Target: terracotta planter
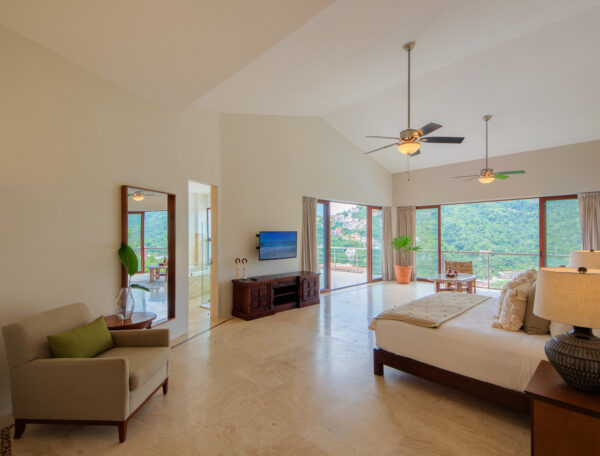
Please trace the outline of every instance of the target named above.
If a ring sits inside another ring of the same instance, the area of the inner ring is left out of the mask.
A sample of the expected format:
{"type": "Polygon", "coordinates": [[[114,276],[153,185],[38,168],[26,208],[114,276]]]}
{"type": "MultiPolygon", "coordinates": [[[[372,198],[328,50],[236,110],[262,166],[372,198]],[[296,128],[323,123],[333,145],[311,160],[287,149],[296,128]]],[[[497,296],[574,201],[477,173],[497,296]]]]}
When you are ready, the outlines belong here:
{"type": "Polygon", "coordinates": [[[409,284],[413,267],[411,266],[402,266],[396,265],[394,266],[395,270],[396,280],[398,284],[409,284]]]}

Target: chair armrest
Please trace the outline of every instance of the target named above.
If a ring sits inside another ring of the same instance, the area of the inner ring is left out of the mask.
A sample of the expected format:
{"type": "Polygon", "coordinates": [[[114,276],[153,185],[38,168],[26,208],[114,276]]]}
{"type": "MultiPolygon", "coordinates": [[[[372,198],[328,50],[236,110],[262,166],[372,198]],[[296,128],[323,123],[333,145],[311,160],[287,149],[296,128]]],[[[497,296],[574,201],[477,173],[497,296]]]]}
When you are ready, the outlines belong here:
{"type": "Polygon", "coordinates": [[[13,411],[14,418],[31,419],[93,420],[121,421],[129,416],[129,371],[128,360],[124,358],[52,358],[35,360],[10,370],[13,411]]]}
{"type": "Polygon", "coordinates": [[[141,329],[137,330],[116,330],[110,331],[115,346],[120,347],[169,347],[170,345],[169,329],[141,329]]]}

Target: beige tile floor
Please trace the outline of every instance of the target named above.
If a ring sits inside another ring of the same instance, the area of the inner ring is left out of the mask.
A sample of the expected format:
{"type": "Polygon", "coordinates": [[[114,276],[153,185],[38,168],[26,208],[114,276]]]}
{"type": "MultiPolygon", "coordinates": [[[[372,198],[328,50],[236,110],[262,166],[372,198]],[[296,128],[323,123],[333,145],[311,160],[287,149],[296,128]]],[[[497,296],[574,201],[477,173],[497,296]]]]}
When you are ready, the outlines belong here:
{"type": "Polygon", "coordinates": [[[342,290],[323,297],[320,306],[292,310],[250,322],[233,319],[173,349],[169,395],[156,394],[129,424],[127,442],[118,444],[116,429],[99,427],[29,425],[22,439],[14,443],[14,454],[21,455],[345,455],[529,455],[529,424],[527,416],[388,368],[382,378],[372,374],[373,335],[367,328],[369,320],[382,309],[432,292],[432,285],[422,283],[402,287],[390,282],[342,290]]]}
{"type": "Polygon", "coordinates": [[[202,299],[198,297],[189,299],[188,329],[188,337],[192,337],[210,328],[211,324],[210,317],[210,311],[204,307],[201,307],[202,299]]]}

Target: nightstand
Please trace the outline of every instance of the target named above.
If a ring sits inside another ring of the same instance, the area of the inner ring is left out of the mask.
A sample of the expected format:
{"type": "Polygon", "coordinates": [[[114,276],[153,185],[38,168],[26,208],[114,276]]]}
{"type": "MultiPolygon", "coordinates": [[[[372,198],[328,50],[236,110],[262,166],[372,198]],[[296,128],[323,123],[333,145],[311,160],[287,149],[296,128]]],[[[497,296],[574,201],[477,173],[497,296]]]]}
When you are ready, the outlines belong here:
{"type": "Polygon", "coordinates": [[[548,361],[541,361],[525,390],[525,394],[531,399],[531,444],[533,456],[544,456],[573,454],[600,455],[600,394],[582,392],[569,387],[548,361]]]}

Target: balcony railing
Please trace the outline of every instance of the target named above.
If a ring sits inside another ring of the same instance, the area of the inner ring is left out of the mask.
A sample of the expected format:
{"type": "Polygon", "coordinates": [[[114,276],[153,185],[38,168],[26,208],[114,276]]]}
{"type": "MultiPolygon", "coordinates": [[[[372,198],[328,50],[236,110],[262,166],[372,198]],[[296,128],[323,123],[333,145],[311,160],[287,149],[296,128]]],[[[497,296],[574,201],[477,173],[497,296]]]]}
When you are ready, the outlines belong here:
{"type": "MultiPolygon", "coordinates": [[[[368,264],[367,257],[367,248],[363,247],[331,247],[330,259],[331,265],[331,271],[338,271],[358,273],[364,273],[367,269],[368,264]]],[[[373,278],[381,277],[382,273],[382,254],[381,249],[373,248],[372,250],[373,278]]],[[[322,271],[324,264],[323,249],[322,246],[319,250],[318,261],[322,271]]]]}
{"type": "Polygon", "coordinates": [[[143,273],[148,272],[147,267],[150,265],[160,263],[168,258],[168,247],[146,247],[142,248],[138,247],[132,247],[138,258],[138,267],[141,269],[138,271],[143,273]]]}
{"type": "MultiPolygon", "coordinates": [[[[500,289],[509,281],[525,270],[539,267],[539,255],[526,253],[506,253],[487,251],[441,251],[441,262],[442,268],[446,261],[472,261],[474,273],[477,278],[477,287],[492,289],[500,289]]],[[[416,255],[417,269],[417,276],[423,280],[438,274],[438,250],[419,250],[416,255]]],[[[569,255],[553,254],[547,254],[547,264],[557,266],[567,263],[569,255]]]]}

